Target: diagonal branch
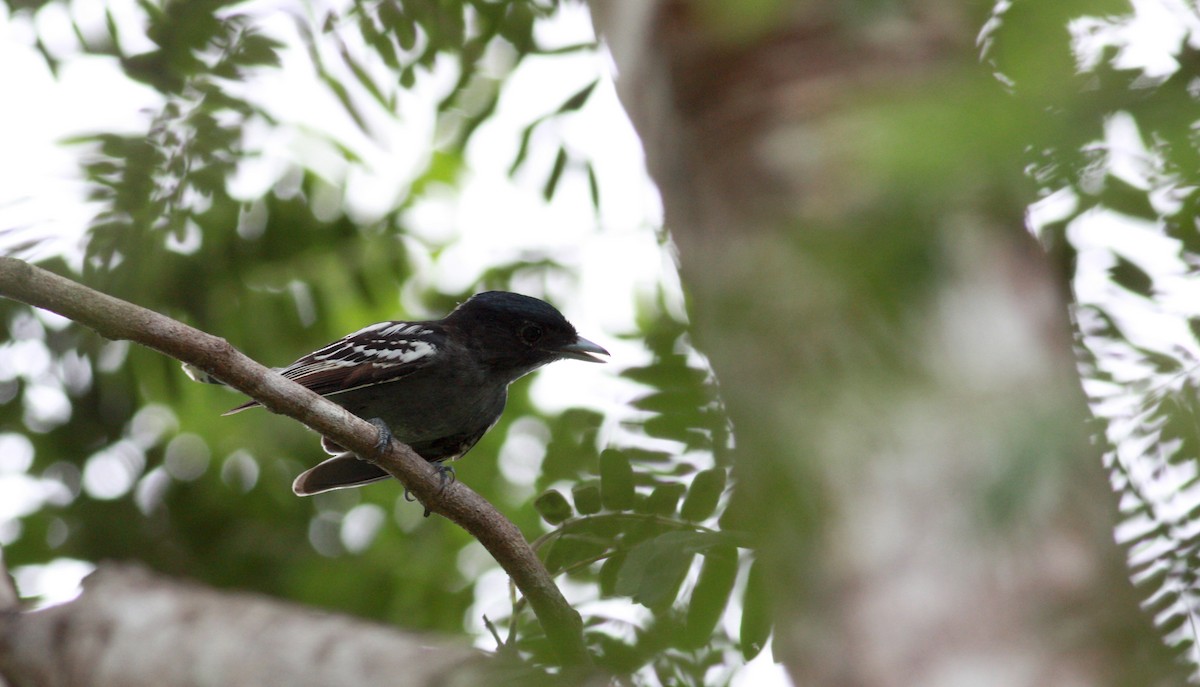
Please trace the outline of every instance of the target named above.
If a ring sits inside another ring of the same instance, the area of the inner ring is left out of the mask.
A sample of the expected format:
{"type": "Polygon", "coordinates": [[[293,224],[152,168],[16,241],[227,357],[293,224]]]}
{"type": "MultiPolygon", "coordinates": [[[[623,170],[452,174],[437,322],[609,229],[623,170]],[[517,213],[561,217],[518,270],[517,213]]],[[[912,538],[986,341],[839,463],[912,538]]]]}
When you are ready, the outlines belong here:
{"type": "MultiPolygon", "coordinates": [[[[256,400],[271,411],[291,417],[361,456],[374,456],[378,430],[369,423],[294,382],[249,359],[226,341],[159,314],[102,293],[12,257],[0,257],[0,295],[57,313],[86,326],[108,339],[130,340],[197,367],[256,400]]],[[[459,482],[444,487],[435,469],[407,446],[395,441],[375,461],[403,484],[429,510],[450,519],[475,537],[506,571],[530,605],[564,664],[581,665],[590,662],[583,641],[581,617],[566,601],[548,573],[518,528],[478,494],[459,482]]]]}

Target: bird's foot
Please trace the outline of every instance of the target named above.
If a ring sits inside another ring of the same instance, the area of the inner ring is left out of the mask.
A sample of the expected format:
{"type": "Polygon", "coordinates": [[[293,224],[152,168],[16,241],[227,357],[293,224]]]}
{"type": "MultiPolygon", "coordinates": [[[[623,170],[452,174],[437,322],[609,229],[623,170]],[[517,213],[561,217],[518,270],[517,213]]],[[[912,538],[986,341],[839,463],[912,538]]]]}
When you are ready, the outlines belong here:
{"type": "Polygon", "coordinates": [[[377,457],[383,455],[393,439],[393,434],[385,421],[380,418],[373,418],[366,420],[378,429],[378,438],[374,447],[374,452],[377,457]]]}
{"type": "Polygon", "coordinates": [[[446,487],[456,482],[456,473],[452,466],[437,462],[434,466],[438,473],[440,482],[439,493],[445,490],[446,487]]]}
{"type": "MultiPolygon", "coordinates": [[[[406,502],[413,502],[417,500],[411,493],[406,486],[403,493],[403,497],[406,502]]],[[[424,508],[423,517],[429,517],[431,513],[430,509],[422,504],[424,508]]]]}
{"type": "MultiPolygon", "coordinates": [[[[440,463],[435,463],[434,467],[438,474],[440,483],[439,494],[448,486],[456,481],[456,475],[454,467],[440,463]]],[[[413,502],[417,500],[406,487],[402,497],[408,502],[413,502]]],[[[428,517],[431,513],[429,508],[425,506],[424,513],[424,517],[428,517]]]]}

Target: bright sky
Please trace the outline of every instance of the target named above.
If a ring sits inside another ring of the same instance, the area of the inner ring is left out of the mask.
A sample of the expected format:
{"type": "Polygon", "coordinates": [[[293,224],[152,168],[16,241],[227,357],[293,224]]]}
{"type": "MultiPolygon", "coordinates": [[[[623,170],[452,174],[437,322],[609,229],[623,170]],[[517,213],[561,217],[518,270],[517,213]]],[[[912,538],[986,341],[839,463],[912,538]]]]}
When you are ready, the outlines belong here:
{"type": "MultiPolygon", "coordinates": [[[[467,154],[472,172],[463,189],[432,195],[411,211],[410,221],[419,235],[455,242],[443,256],[425,266],[420,279],[447,290],[461,290],[490,265],[534,251],[578,270],[578,282],[553,284],[552,299],[587,337],[604,342],[624,368],[646,360],[643,347],[616,337],[633,329],[633,303],[664,284],[675,313],[682,315],[682,298],[673,259],[657,240],[662,223],[660,200],[644,168],[641,148],[607,77],[584,109],[541,127],[524,168],[514,181],[507,176],[522,128],[610,69],[603,56],[578,54],[527,59],[511,78],[494,117],[477,132],[467,154]],[[552,203],[542,201],[541,189],[559,144],[594,164],[602,193],[600,211],[593,209],[584,173],[568,170],[552,203]]],[[[57,144],[68,137],[99,131],[140,131],[159,103],[158,94],[126,79],[110,59],[72,57],[79,48],[71,26],[72,18],[88,36],[104,32],[102,6],[111,7],[127,51],[151,48],[138,39],[136,0],[111,0],[105,3],[72,3],[70,17],[59,3],[45,6],[32,24],[0,13],[0,92],[19,94],[20,107],[5,107],[0,133],[0,253],[29,235],[47,239],[33,256],[64,255],[77,260],[81,238],[95,209],[84,200],[76,150],[57,144]],[[57,79],[32,47],[35,28],[53,53],[65,58],[57,79]]],[[[276,183],[294,162],[329,171],[330,181],[348,188],[343,211],[366,221],[388,212],[420,168],[435,125],[430,100],[453,82],[450,65],[439,65],[402,103],[398,114],[366,106],[372,135],[364,135],[313,73],[291,19],[275,11],[282,3],[266,0],[238,7],[263,14],[270,34],[293,47],[284,53],[282,70],[268,72],[245,90],[281,121],[297,125],[252,136],[247,144],[262,153],[258,160],[244,165],[230,185],[231,193],[249,198],[276,183]],[[355,150],[365,162],[348,166],[318,138],[298,133],[306,128],[330,134],[355,150]]],[[[562,364],[541,371],[533,388],[536,402],[551,409],[590,402],[610,413],[612,433],[633,391],[600,366],[562,364]]],[[[0,542],[12,537],[13,518],[53,497],[23,473],[29,467],[18,435],[0,435],[13,459],[0,465],[0,521],[0,542]]],[[[51,599],[69,599],[92,566],[84,561],[61,560],[45,565],[15,567],[21,592],[51,599]]],[[[583,4],[567,3],[558,16],[538,28],[544,44],[568,45],[593,39],[589,16],[583,4]]],[[[735,685],[787,685],[782,669],[771,662],[769,648],[760,658],[737,671],[735,685]]],[[[500,571],[491,571],[479,587],[477,608],[507,604],[507,589],[500,571]]],[[[342,537],[352,549],[358,532],[380,526],[379,515],[365,508],[348,513],[342,537]]],[[[737,623],[736,611],[725,622],[737,623]]]]}

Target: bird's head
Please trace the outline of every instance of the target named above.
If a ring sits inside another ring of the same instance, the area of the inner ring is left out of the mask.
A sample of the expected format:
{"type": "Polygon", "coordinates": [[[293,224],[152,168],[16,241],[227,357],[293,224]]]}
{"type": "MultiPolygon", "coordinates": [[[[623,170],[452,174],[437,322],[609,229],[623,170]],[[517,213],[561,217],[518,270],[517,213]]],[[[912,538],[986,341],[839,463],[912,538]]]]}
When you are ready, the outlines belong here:
{"type": "Polygon", "coordinates": [[[578,335],[574,327],[553,306],[536,298],[504,291],[489,291],[474,295],[446,317],[445,323],[472,333],[479,347],[476,353],[485,364],[508,372],[513,380],[558,359],[573,359],[591,362],[606,362],[596,355],[609,355],[604,348],[578,335]]]}

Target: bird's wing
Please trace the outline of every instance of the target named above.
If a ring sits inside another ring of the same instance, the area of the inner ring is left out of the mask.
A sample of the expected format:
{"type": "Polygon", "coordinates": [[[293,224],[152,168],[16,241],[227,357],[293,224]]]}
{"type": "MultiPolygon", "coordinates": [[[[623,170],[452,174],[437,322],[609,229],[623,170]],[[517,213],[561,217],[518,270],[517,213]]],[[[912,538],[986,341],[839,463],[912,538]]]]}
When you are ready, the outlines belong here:
{"type": "MultiPolygon", "coordinates": [[[[341,393],[367,386],[396,381],[428,365],[438,353],[442,334],[430,323],[381,322],[367,327],[330,344],[299,359],[279,372],[284,376],[323,396],[341,393]]],[[[227,415],[259,404],[254,400],[228,411],[227,415]]]]}

